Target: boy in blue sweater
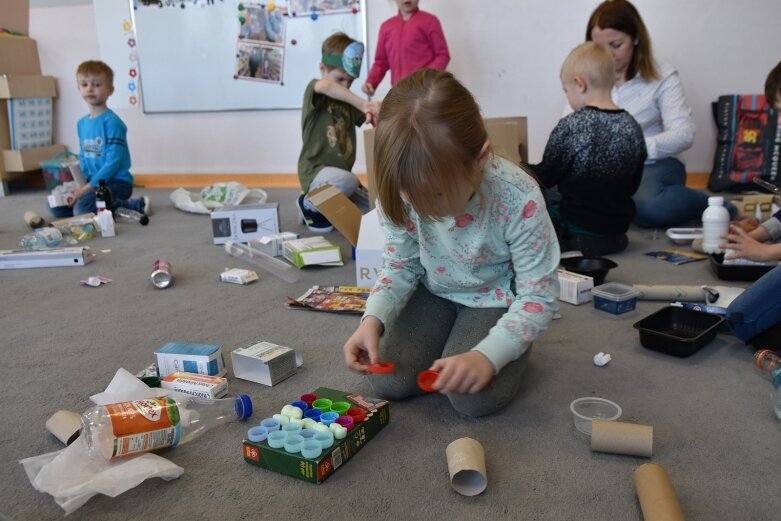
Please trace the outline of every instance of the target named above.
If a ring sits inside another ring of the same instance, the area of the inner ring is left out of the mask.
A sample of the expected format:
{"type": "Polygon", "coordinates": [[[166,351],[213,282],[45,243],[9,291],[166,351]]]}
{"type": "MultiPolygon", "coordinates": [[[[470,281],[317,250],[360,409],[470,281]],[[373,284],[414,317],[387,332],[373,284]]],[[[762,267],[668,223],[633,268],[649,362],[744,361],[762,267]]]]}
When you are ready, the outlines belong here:
{"type": "Polygon", "coordinates": [[[69,206],[52,208],[52,213],[57,217],[67,217],[91,212],[97,213],[95,191],[103,180],[111,192],[113,207],[124,207],[149,215],[150,209],[148,196],[131,200],[133,185],[133,177],[130,172],[130,156],[126,139],[127,127],[115,113],[107,107],[107,100],[114,91],[112,68],[100,61],[86,61],[79,66],[76,73],[79,92],[89,107],[89,114],[80,119],[76,125],[80,144],[80,165],[87,183],[73,191],[69,200],[69,206]]]}

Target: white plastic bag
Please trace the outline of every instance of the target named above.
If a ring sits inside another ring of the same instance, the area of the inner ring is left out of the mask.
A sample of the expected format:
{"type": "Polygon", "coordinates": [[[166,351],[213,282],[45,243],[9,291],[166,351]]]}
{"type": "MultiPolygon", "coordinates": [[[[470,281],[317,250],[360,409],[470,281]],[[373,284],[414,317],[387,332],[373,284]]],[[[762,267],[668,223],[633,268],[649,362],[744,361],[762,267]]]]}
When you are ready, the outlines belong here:
{"type": "Polygon", "coordinates": [[[210,214],[212,210],[227,206],[234,206],[244,204],[259,204],[267,201],[267,193],[261,189],[250,189],[236,181],[226,183],[216,183],[206,187],[196,194],[180,188],[171,193],[170,198],[175,207],[185,212],[204,214],[210,214]]]}

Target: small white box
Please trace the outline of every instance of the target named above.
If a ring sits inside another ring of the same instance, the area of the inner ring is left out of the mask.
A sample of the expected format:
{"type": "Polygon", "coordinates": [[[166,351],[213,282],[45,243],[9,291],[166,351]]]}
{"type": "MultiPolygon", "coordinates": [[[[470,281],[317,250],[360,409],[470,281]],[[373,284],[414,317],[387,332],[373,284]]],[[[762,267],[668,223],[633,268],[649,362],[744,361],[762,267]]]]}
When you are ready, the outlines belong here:
{"type": "Polygon", "coordinates": [[[295,266],[300,269],[306,266],[316,265],[335,266],[344,266],[339,246],[332,243],[322,236],[314,236],[301,239],[290,240],[283,243],[283,256],[295,266]]]}
{"type": "Polygon", "coordinates": [[[281,232],[277,234],[264,236],[259,239],[249,241],[248,245],[271,256],[276,257],[282,256],[284,252],[283,245],[285,241],[298,239],[300,235],[292,232],[281,232]]]}
{"type": "Polygon", "coordinates": [[[560,299],[561,301],[577,305],[588,302],[592,300],[592,295],[591,290],[594,286],[594,282],[592,277],[566,271],[558,268],[557,273],[560,289],[560,299]]]}
{"type": "Polygon", "coordinates": [[[303,363],[301,357],[292,349],[264,341],[254,341],[231,352],[231,358],[235,377],[263,384],[268,386],[272,386],[293,375],[303,363]]]}
{"type": "Polygon", "coordinates": [[[356,278],[356,286],[372,288],[382,270],[384,245],[384,234],[380,224],[378,211],[375,209],[362,216],[355,254],[356,278]]]}
{"type": "Polygon", "coordinates": [[[213,399],[220,398],[226,395],[228,390],[228,384],[227,379],[220,377],[197,374],[186,372],[174,372],[161,379],[160,382],[162,388],[173,390],[185,394],[202,398],[213,399]]]}
{"type": "Polygon", "coordinates": [[[278,203],[263,203],[252,205],[226,206],[213,211],[211,215],[214,244],[223,244],[230,240],[235,242],[246,243],[252,239],[258,239],[266,235],[279,233],[278,203]]]}
{"type": "Polygon", "coordinates": [[[159,375],[162,378],[174,372],[181,371],[222,377],[227,373],[220,346],[207,344],[171,343],[167,343],[155,351],[159,375]]]}

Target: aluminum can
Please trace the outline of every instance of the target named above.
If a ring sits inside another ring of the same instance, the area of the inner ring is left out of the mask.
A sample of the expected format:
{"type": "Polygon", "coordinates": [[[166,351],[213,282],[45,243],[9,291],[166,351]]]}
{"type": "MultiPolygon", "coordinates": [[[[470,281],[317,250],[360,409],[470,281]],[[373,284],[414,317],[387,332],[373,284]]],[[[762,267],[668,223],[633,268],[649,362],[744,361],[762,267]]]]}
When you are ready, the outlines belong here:
{"type": "Polygon", "coordinates": [[[156,288],[162,289],[166,288],[171,284],[173,277],[170,263],[161,259],[159,259],[154,262],[151,277],[151,281],[156,288]]]}

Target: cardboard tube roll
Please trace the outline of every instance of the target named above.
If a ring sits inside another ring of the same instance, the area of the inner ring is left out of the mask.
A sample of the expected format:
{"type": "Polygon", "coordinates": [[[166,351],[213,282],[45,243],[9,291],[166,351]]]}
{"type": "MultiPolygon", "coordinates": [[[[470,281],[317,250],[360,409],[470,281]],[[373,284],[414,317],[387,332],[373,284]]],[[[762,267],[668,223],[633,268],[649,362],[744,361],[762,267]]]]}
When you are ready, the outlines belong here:
{"type": "Polygon", "coordinates": [[[592,451],[647,457],[651,457],[653,448],[653,427],[644,425],[594,419],[592,423],[591,446],[592,451]]]}
{"type": "Polygon", "coordinates": [[[81,422],[80,424],[81,417],[78,413],[71,411],[63,410],[59,410],[50,417],[46,422],[46,428],[59,440],[66,445],[70,445],[79,436],[80,432],[81,422]]]}
{"type": "Polygon", "coordinates": [[[662,466],[652,463],[646,463],[638,468],[634,473],[635,485],[643,516],[645,521],[684,521],[684,517],[671,482],[667,473],[662,466]]]}
{"type": "Polygon", "coordinates": [[[706,293],[701,286],[687,285],[639,285],[637,284],[632,286],[638,293],[638,299],[643,300],[683,301],[690,302],[706,302],[706,293]]]}
{"type": "Polygon", "coordinates": [[[456,492],[466,496],[473,496],[482,493],[487,486],[484,449],[479,442],[471,438],[460,438],[450,443],[446,449],[446,454],[451,485],[456,492]]]}

